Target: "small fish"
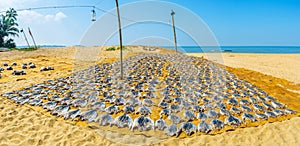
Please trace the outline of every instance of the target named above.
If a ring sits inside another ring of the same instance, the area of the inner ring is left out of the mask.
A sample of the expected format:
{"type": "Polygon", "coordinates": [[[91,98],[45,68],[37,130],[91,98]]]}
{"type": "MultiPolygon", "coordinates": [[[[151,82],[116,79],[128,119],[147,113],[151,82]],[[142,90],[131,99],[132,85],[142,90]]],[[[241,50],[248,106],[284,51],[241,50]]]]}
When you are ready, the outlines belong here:
{"type": "Polygon", "coordinates": [[[128,115],[126,114],[124,114],[122,115],[118,117],[117,116],[114,122],[114,126],[115,124],[118,128],[122,128],[126,127],[130,128],[130,126],[131,126],[133,122],[132,118],[128,115]]]}
{"type": "Polygon", "coordinates": [[[257,116],[255,117],[259,117],[258,118],[267,120],[268,118],[268,116],[264,114],[258,113],[254,114],[257,116]]]}
{"type": "Polygon", "coordinates": [[[284,108],[286,106],[283,104],[278,102],[272,101],[271,104],[275,109],[278,108],[284,108]]]}
{"type": "Polygon", "coordinates": [[[150,99],[144,99],[142,103],[142,105],[149,107],[150,107],[154,104],[152,100],[150,99]]]}
{"type": "Polygon", "coordinates": [[[232,125],[230,126],[235,126],[236,127],[241,125],[242,121],[238,118],[231,115],[229,117],[225,119],[225,124],[232,125]]]}
{"type": "Polygon", "coordinates": [[[196,133],[197,129],[197,127],[193,124],[189,122],[184,122],[186,123],[182,123],[180,127],[180,130],[178,131],[182,131],[185,132],[188,136],[192,136],[191,135],[196,133]]]}
{"type": "Polygon", "coordinates": [[[115,98],[112,103],[112,104],[119,105],[123,105],[127,102],[126,101],[123,97],[118,97],[120,98],[115,98]]]}
{"type": "Polygon", "coordinates": [[[162,118],[162,116],[169,116],[171,114],[171,110],[166,108],[164,109],[162,109],[160,113],[160,117],[162,118]]]}
{"type": "Polygon", "coordinates": [[[71,98],[67,97],[64,98],[60,100],[62,101],[60,101],[62,105],[70,105],[73,100],[71,98]]]}
{"type": "Polygon", "coordinates": [[[188,120],[189,121],[196,119],[196,115],[191,111],[190,110],[186,110],[184,113],[184,118],[188,120]]]}
{"type": "Polygon", "coordinates": [[[173,102],[178,104],[182,104],[183,100],[183,98],[177,97],[173,99],[173,102]]]}
{"type": "Polygon", "coordinates": [[[153,120],[149,118],[144,116],[139,116],[141,117],[136,118],[133,123],[131,128],[130,128],[133,132],[135,128],[136,129],[139,129],[139,131],[147,131],[153,129],[151,130],[155,130],[155,128],[153,120]]]}
{"type": "Polygon", "coordinates": [[[241,106],[243,111],[248,112],[252,112],[252,109],[250,107],[243,105],[241,106]]]}
{"type": "Polygon", "coordinates": [[[207,117],[210,118],[218,118],[219,117],[219,113],[213,110],[211,110],[207,113],[207,117]]]}
{"type": "Polygon", "coordinates": [[[202,112],[199,112],[197,116],[197,118],[203,121],[204,121],[208,118],[206,114],[202,112]]]}
{"type": "Polygon", "coordinates": [[[72,110],[65,114],[64,117],[65,121],[67,119],[72,119],[73,120],[78,116],[80,115],[80,110],[78,109],[74,109],[76,110],[72,110]]]}
{"type": "Polygon", "coordinates": [[[162,99],[162,103],[163,102],[171,103],[172,102],[172,98],[171,100],[170,96],[166,96],[162,99]]]}
{"type": "Polygon", "coordinates": [[[266,110],[265,115],[267,115],[269,119],[271,117],[276,118],[276,114],[272,112],[268,111],[267,112],[266,110]]]}
{"type": "Polygon", "coordinates": [[[182,110],[180,106],[176,104],[172,104],[171,106],[170,104],[169,110],[170,108],[173,113],[177,113],[181,111],[182,110]]]}
{"type": "Polygon", "coordinates": [[[49,111],[55,110],[54,109],[57,104],[55,101],[50,101],[48,102],[43,104],[42,106],[43,108],[48,110],[49,111]]]}
{"type": "Polygon", "coordinates": [[[98,114],[96,110],[90,110],[86,111],[82,113],[81,112],[80,119],[81,120],[87,120],[88,123],[92,122],[97,118],[98,114]]]}
{"type": "Polygon", "coordinates": [[[234,98],[230,98],[227,102],[228,104],[233,105],[238,105],[238,101],[234,98]]]}
{"type": "Polygon", "coordinates": [[[173,114],[172,114],[167,118],[175,124],[178,124],[184,121],[179,117],[181,116],[177,116],[173,114]]]}
{"type": "Polygon", "coordinates": [[[248,100],[244,99],[241,99],[240,102],[241,105],[249,105],[250,104],[248,100]]]}
{"type": "Polygon", "coordinates": [[[72,103],[74,107],[78,107],[83,108],[87,105],[87,101],[84,99],[77,99],[79,100],[74,100],[72,103]]]}
{"type": "Polygon", "coordinates": [[[266,109],[269,110],[273,110],[273,109],[272,105],[269,104],[265,102],[262,102],[266,109]]]}
{"type": "Polygon", "coordinates": [[[265,108],[263,106],[256,104],[254,104],[253,107],[256,111],[265,111],[265,108]]]}
{"type": "Polygon", "coordinates": [[[91,95],[89,95],[89,97],[88,95],[86,99],[90,102],[96,102],[98,100],[97,96],[91,95]]]}
{"type": "Polygon", "coordinates": [[[256,121],[256,117],[254,115],[246,113],[243,113],[242,118],[242,119],[245,123],[247,118],[248,119],[252,122],[255,122],[256,121]]]}
{"type": "Polygon", "coordinates": [[[253,104],[257,104],[258,102],[256,98],[251,97],[249,98],[251,103],[253,104]]]}
{"type": "Polygon", "coordinates": [[[101,126],[109,126],[107,125],[112,126],[114,121],[113,117],[109,114],[105,114],[105,115],[100,116],[99,121],[98,121],[101,126]]]}
{"type": "Polygon", "coordinates": [[[273,111],[276,116],[281,116],[285,115],[285,112],[284,111],[275,109],[274,111],[273,111]]]}
{"type": "Polygon", "coordinates": [[[213,129],[218,129],[219,130],[223,128],[224,128],[224,124],[221,120],[215,119],[214,118],[211,122],[213,129]]]}
{"type": "Polygon", "coordinates": [[[167,126],[166,122],[162,119],[161,118],[159,119],[155,122],[155,129],[163,130],[167,128],[167,126]]]}
{"type": "Polygon", "coordinates": [[[34,106],[40,106],[42,104],[42,100],[40,99],[32,99],[34,100],[30,100],[28,103],[29,105],[34,106]]]}
{"type": "Polygon", "coordinates": [[[285,112],[288,114],[296,114],[296,112],[290,109],[285,109],[285,112]]]}
{"type": "Polygon", "coordinates": [[[142,113],[140,114],[146,116],[147,115],[151,115],[152,112],[150,108],[145,106],[141,106],[136,112],[136,114],[142,113]]]}
{"type": "Polygon", "coordinates": [[[224,115],[229,116],[230,114],[230,112],[228,110],[224,109],[221,108],[220,110],[220,114],[224,116],[224,115]]]}
{"type": "Polygon", "coordinates": [[[141,101],[136,98],[130,98],[127,102],[127,103],[125,104],[130,105],[134,107],[141,105],[141,101]]]}
{"type": "Polygon", "coordinates": [[[95,110],[104,111],[106,106],[104,102],[96,102],[91,105],[90,106],[91,109],[95,110]]]}
{"type": "Polygon", "coordinates": [[[203,121],[199,123],[198,126],[198,131],[201,132],[208,134],[211,130],[212,132],[212,126],[204,121],[203,121]]]}
{"type": "Polygon", "coordinates": [[[30,99],[26,97],[22,97],[24,98],[18,98],[20,99],[16,100],[16,104],[17,103],[21,105],[22,105],[28,102],[30,99]]]}
{"type": "Polygon", "coordinates": [[[124,113],[129,114],[133,113],[135,111],[134,107],[130,105],[126,105],[126,107],[125,105],[123,109],[124,113]]]}
{"type": "Polygon", "coordinates": [[[160,102],[158,106],[158,107],[163,108],[163,109],[168,107],[170,105],[166,102],[160,102]]]}
{"type": "Polygon", "coordinates": [[[270,102],[271,101],[275,101],[275,98],[270,96],[267,96],[265,99],[270,102]]]}
{"type": "Polygon", "coordinates": [[[166,135],[171,136],[178,136],[179,135],[179,131],[178,127],[174,124],[171,125],[167,128],[166,128],[164,132],[165,132],[166,135]]]}
{"type": "Polygon", "coordinates": [[[108,107],[104,110],[109,114],[115,114],[119,112],[119,110],[118,106],[114,105],[108,107]]]}
{"type": "Polygon", "coordinates": [[[59,105],[61,106],[56,106],[55,108],[51,113],[52,115],[56,115],[59,116],[63,115],[67,113],[70,107],[67,105],[59,105]]]}

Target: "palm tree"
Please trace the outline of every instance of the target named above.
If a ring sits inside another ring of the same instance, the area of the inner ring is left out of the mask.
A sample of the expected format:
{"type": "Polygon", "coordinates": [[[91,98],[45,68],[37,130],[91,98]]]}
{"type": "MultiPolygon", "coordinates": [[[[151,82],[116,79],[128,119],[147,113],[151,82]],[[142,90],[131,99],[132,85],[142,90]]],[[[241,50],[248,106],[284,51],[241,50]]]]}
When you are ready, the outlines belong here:
{"type": "Polygon", "coordinates": [[[15,9],[11,8],[10,9],[6,11],[6,16],[11,19],[15,21],[17,20],[17,15],[18,17],[17,12],[15,9]]]}
{"type": "Polygon", "coordinates": [[[9,38],[10,36],[14,37],[18,36],[19,30],[17,27],[18,26],[17,19],[17,12],[12,8],[10,8],[6,13],[6,15],[0,15],[0,47],[7,47],[12,48],[10,47],[15,47],[15,43],[14,43],[13,39],[9,38]]]}

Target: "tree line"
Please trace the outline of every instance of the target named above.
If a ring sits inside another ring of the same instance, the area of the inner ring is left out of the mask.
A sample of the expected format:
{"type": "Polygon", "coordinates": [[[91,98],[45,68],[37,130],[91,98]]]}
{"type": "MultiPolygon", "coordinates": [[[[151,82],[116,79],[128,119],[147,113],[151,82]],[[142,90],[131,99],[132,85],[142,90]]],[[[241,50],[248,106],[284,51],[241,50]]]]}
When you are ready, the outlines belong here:
{"type": "Polygon", "coordinates": [[[13,37],[19,36],[19,31],[18,27],[17,18],[18,15],[16,10],[12,8],[8,9],[5,14],[1,14],[0,17],[0,47],[11,48],[15,48],[16,46],[15,42],[14,41],[13,37]]]}

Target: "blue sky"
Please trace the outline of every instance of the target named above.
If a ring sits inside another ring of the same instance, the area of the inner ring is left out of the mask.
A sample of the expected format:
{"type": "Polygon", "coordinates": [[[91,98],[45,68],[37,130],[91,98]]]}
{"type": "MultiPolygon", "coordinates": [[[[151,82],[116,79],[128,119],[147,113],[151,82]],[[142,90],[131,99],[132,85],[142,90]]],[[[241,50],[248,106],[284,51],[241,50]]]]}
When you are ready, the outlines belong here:
{"type": "MultiPolygon", "coordinates": [[[[293,46],[300,46],[300,0],[187,0],[169,0],[169,2],[175,3],[190,10],[203,20],[207,25],[215,36],[220,45],[267,45],[282,46],[286,45],[293,46]]],[[[84,33],[94,24],[90,20],[90,8],[75,8],[73,9],[56,9],[27,11],[19,12],[19,21],[20,27],[25,28],[30,27],[35,36],[36,40],[38,44],[49,44],[78,45],[84,33]]],[[[0,0],[0,10],[4,10],[9,7],[22,8],[28,8],[46,6],[71,5],[95,5],[100,8],[108,11],[116,7],[114,0],[53,0],[49,1],[41,0],[0,0]]],[[[145,34],[153,35],[154,31],[165,33],[158,37],[163,37],[169,40],[173,39],[171,26],[162,25],[146,25],[143,24],[129,27],[124,32],[125,43],[130,43],[130,37],[136,36],[137,30],[141,31],[145,34]],[[148,29],[141,29],[146,27],[148,29]]],[[[185,33],[178,29],[178,43],[182,45],[195,45],[194,41],[185,33]]],[[[22,34],[16,41],[18,45],[26,45],[22,34]]],[[[121,6],[133,2],[138,0],[119,0],[121,6]]],[[[104,13],[97,11],[97,19],[99,19],[104,13]]],[[[112,39],[111,44],[118,44],[117,39],[112,39]]],[[[193,22],[193,20],[175,19],[181,21],[193,22]]],[[[153,11],[148,13],[157,13],[153,7],[153,11]]],[[[126,16],[129,20],[131,16],[126,16]]],[[[170,22],[170,17],[166,18],[170,22]]],[[[196,27],[193,29],[200,29],[196,27]]]]}

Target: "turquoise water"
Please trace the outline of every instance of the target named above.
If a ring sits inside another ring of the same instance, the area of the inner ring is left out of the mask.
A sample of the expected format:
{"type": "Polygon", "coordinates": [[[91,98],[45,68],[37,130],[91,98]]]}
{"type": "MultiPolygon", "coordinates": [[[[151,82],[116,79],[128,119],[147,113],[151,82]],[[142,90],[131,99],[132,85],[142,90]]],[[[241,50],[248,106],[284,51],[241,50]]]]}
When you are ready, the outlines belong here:
{"type": "MultiPolygon", "coordinates": [[[[193,53],[205,53],[220,52],[224,52],[224,50],[229,50],[233,51],[230,53],[256,53],[275,54],[300,54],[300,46],[219,46],[221,47],[209,46],[202,47],[196,46],[182,46],[178,47],[180,52],[193,53]]],[[[165,48],[174,49],[174,47],[172,46],[164,46],[165,48]]]]}
{"type": "MultiPolygon", "coordinates": [[[[231,53],[255,53],[274,54],[300,54],[300,46],[219,46],[221,47],[213,46],[206,46],[202,47],[196,46],[182,46],[178,47],[180,52],[189,53],[207,53],[220,52],[224,52],[224,50],[231,50],[231,53]]],[[[64,48],[67,46],[59,45],[43,45],[45,46],[41,46],[41,48],[64,48]]],[[[163,48],[174,49],[174,47],[172,46],[163,46],[163,48]]],[[[27,46],[25,46],[18,46],[18,48],[23,48],[27,46]]]]}

